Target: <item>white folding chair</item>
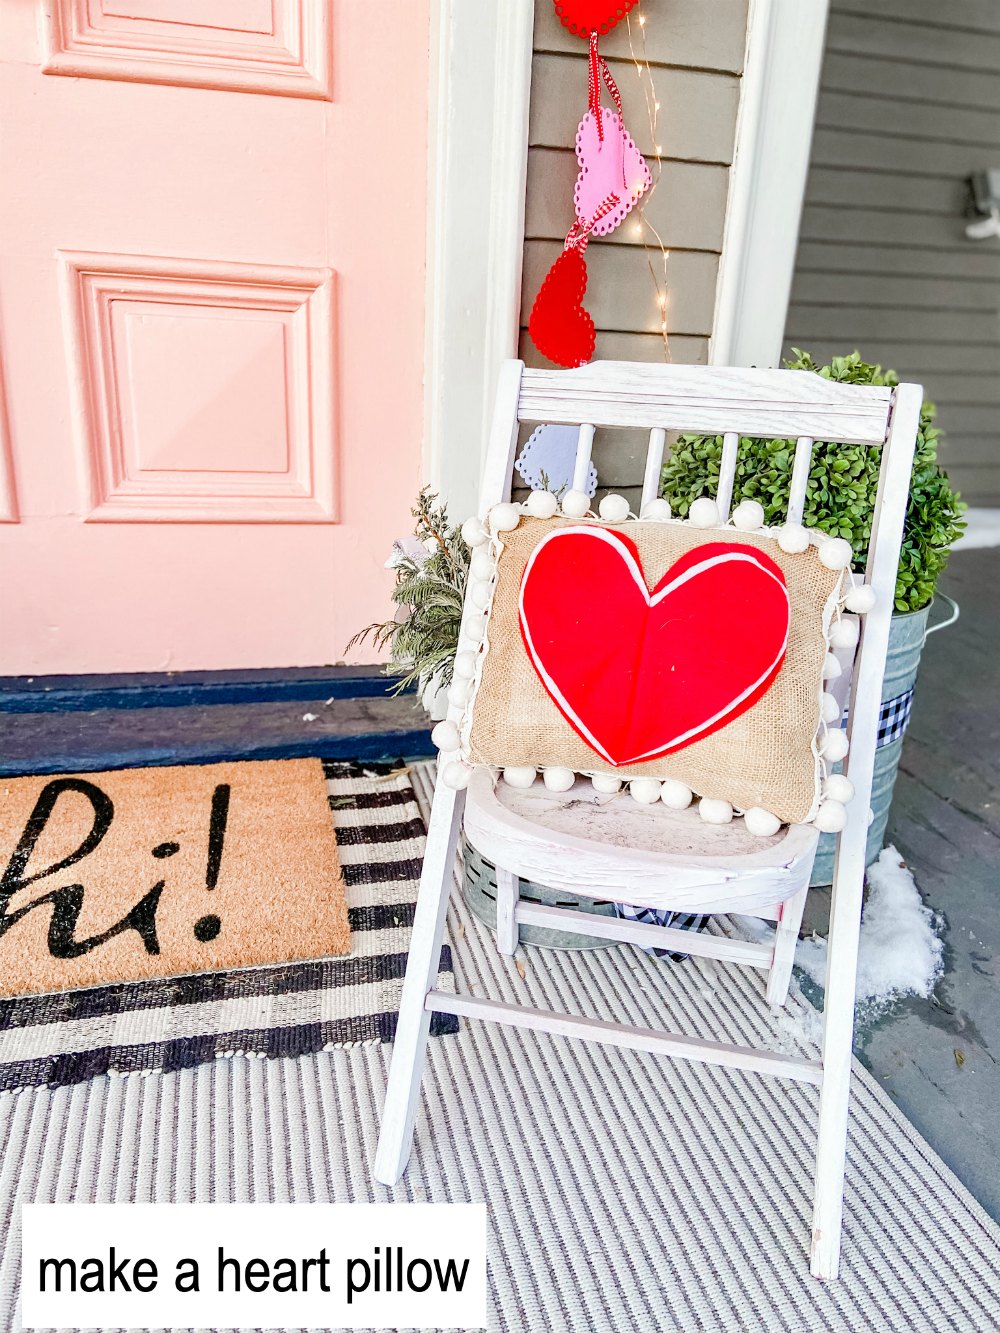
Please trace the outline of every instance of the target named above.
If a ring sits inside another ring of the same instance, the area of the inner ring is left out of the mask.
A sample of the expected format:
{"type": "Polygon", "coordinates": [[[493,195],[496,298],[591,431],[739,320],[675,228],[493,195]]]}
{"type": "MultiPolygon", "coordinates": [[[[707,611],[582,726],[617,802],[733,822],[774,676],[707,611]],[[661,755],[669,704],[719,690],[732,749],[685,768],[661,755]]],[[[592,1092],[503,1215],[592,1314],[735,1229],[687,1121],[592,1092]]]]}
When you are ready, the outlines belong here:
{"type": "Polygon", "coordinates": [[[811,826],[792,826],[772,848],[733,854],[734,826],[704,827],[694,812],[622,803],[592,802],[581,818],[571,813],[582,792],[516,791],[478,769],[465,792],[437,783],[374,1174],[383,1183],[397,1182],[409,1157],[431,1013],[444,1012],[806,1081],[820,1087],[811,1264],[814,1276],[832,1280],[838,1273],[851,1065],[856,969],[870,800],[883,674],[922,389],[912,384],[890,389],[833,383],[809,372],[604,363],[569,371],[531,370],[512,360],[502,370],[480,497],[480,515],[509,496],[520,422],[572,423],[579,426],[575,487],[583,490],[596,428],[638,428],[649,432],[642,504],[655,497],[667,429],[722,434],[724,443],[717,499],[723,519],[729,516],[740,435],[797,439],[787,519],[801,521],[815,439],[882,448],[880,477],[865,577],[877,599],[865,619],[851,683],[847,771],[856,791],[836,849],[821,1059],[808,1059],[434,990],[460,829],[497,867],[498,948],[513,953],[520,925],[542,925],[763,968],[768,974],[768,1000],[784,1003],[818,834],[811,826]],[[707,913],[739,912],[778,922],[774,946],[650,925],[526,902],[517,895],[521,876],[552,888],[644,906],[707,913]],[[609,839],[610,819],[629,819],[629,838],[609,839]],[[672,840],[685,854],[667,852],[672,840]]]}

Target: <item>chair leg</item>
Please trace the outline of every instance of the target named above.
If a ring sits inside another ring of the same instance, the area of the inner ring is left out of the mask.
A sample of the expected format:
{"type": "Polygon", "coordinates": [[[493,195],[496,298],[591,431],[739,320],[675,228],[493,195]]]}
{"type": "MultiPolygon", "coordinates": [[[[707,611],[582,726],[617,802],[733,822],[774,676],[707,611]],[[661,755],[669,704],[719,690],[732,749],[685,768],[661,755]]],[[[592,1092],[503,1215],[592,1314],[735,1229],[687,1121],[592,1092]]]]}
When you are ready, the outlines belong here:
{"type": "Polygon", "coordinates": [[[811,1271],[814,1277],[834,1281],[839,1271],[844,1184],[852,1062],[856,976],[863,893],[867,822],[854,814],[839,841],[834,869],[823,1019],[823,1081],[821,1086],[815,1176],[811,1271]]]}
{"type": "Polygon", "coordinates": [[[766,998],[769,1004],[780,1007],[786,1002],[793,964],[808,888],[806,886],[781,904],[776,930],[774,953],[768,977],[766,998]]]}
{"type": "Polygon", "coordinates": [[[511,872],[498,866],[496,870],[497,878],[497,946],[500,953],[506,955],[513,955],[517,949],[519,934],[516,918],[516,909],[519,897],[519,878],[511,872]]]}
{"type": "Polygon", "coordinates": [[[431,1016],[423,1004],[438,975],[443,935],[465,795],[445,787],[439,782],[435,789],[424,860],[380,1132],[373,1170],[375,1179],[387,1185],[397,1183],[409,1158],[431,1016]]]}

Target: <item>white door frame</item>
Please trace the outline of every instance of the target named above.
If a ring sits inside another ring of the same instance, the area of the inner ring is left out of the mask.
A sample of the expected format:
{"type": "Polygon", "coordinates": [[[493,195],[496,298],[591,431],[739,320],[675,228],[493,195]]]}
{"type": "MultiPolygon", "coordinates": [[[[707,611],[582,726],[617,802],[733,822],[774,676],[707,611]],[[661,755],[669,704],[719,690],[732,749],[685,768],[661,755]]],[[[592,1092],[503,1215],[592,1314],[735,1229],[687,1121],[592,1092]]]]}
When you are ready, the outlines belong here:
{"type": "Polygon", "coordinates": [[[711,364],[774,367],[779,363],[793,276],[823,56],[829,0],[751,0],[745,63],[710,352],[711,364]]]}
{"type": "Polygon", "coordinates": [[[432,0],[425,365],[424,478],[447,499],[451,518],[459,523],[474,512],[499,366],[504,359],[516,354],[519,324],[534,6],[532,0],[432,0]]]}

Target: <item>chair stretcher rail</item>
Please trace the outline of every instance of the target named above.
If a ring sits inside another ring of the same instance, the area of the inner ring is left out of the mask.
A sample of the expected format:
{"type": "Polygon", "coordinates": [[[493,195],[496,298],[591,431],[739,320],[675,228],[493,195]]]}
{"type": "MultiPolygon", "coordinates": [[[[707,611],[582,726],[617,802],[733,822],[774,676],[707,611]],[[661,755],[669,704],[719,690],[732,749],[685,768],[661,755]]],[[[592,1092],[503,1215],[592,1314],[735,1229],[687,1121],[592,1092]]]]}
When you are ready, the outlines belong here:
{"type": "Polygon", "coordinates": [[[503,1003],[485,998],[430,990],[425,999],[424,1010],[450,1014],[589,1040],[618,1047],[789,1078],[819,1086],[823,1076],[821,1062],[649,1029],[634,1028],[606,1021],[503,1003]]]}

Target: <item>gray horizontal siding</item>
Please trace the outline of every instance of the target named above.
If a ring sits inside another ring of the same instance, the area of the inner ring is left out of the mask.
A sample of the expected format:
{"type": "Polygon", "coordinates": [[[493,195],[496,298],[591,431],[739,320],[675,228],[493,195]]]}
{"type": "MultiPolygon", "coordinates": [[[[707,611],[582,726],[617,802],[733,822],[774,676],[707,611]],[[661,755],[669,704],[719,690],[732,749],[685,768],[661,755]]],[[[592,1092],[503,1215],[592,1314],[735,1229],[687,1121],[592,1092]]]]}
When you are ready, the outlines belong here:
{"type": "Polygon", "coordinates": [[[804,347],[823,359],[853,349],[920,382],[939,407],[939,421],[948,438],[940,456],[952,477],[974,504],[1000,503],[1000,242],[971,243],[965,236],[966,175],[980,167],[1000,165],[1000,5],[993,0],[964,0],[945,6],[934,0],[833,0],[785,345],[804,347]]]}

